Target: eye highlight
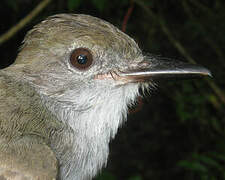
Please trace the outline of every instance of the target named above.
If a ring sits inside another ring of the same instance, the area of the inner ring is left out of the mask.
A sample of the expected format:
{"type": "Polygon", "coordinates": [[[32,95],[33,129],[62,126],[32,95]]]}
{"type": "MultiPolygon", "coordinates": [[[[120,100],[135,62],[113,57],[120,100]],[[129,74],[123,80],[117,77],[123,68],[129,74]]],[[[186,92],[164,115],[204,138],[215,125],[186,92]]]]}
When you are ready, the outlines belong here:
{"type": "Polygon", "coordinates": [[[70,59],[70,63],[76,68],[80,70],[85,70],[89,68],[92,64],[93,62],[93,58],[92,54],[90,50],[86,48],[78,48],[74,50],[73,51],[71,54],[70,59]]]}

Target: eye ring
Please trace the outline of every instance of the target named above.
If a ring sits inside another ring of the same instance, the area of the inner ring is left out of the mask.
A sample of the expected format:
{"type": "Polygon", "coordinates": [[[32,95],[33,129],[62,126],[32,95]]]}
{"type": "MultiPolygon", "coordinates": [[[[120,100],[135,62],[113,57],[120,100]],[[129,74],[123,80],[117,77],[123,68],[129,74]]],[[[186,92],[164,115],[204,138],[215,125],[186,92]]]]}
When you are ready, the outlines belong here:
{"type": "Polygon", "coordinates": [[[70,56],[70,62],[72,66],[80,70],[85,70],[89,68],[93,63],[93,58],[92,54],[90,50],[86,48],[78,48],[73,50],[70,56]]]}

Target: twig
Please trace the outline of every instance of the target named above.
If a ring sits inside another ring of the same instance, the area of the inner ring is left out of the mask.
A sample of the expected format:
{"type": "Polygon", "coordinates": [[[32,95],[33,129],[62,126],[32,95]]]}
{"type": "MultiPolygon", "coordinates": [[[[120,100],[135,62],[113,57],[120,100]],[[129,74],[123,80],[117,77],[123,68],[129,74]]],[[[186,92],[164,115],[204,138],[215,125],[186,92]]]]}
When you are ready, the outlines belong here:
{"type": "Polygon", "coordinates": [[[134,7],[134,4],[132,0],[130,3],[130,5],[124,18],[122,26],[122,31],[125,32],[126,30],[127,23],[132,12],[134,7]]]}
{"type": "MultiPolygon", "coordinates": [[[[148,15],[152,18],[159,24],[161,28],[163,33],[167,36],[169,40],[177,49],[189,62],[196,64],[196,62],[191,56],[185,49],[179,41],[175,39],[171,32],[170,31],[167,27],[163,19],[159,17],[158,17],[154,14],[150,8],[146,7],[144,3],[142,1],[138,0],[134,0],[139,6],[145,10],[148,15]]],[[[211,88],[218,97],[220,101],[224,104],[225,104],[225,95],[221,89],[211,80],[207,78],[204,78],[204,79],[206,82],[211,88]]]]}
{"type": "Polygon", "coordinates": [[[37,15],[41,12],[40,11],[44,9],[51,1],[52,0],[44,0],[38,4],[28,15],[21,20],[14,26],[6,32],[0,36],[0,45],[4,43],[4,42],[8,40],[14,35],[27,24],[37,15]]]}
{"type": "MultiPolygon", "coordinates": [[[[125,16],[124,17],[122,27],[122,31],[125,32],[126,30],[127,23],[130,17],[134,7],[134,2],[132,1],[130,1],[130,5],[127,11],[125,16]]],[[[133,107],[135,108],[129,108],[129,114],[133,114],[138,112],[142,109],[143,105],[143,101],[141,97],[138,97],[136,106],[133,107]]]]}
{"type": "Polygon", "coordinates": [[[186,0],[183,0],[182,3],[183,6],[186,13],[189,17],[189,18],[193,20],[192,22],[198,27],[203,34],[206,34],[204,38],[205,42],[213,49],[214,49],[215,52],[219,58],[220,62],[224,67],[225,63],[224,65],[224,59],[225,59],[222,51],[220,47],[216,44],[212,38],[211,39],[209,34],[205,29],[200,21],[195,17],[194,16],[191,11],[189,6],[186,0]]]}
{"type": "MultiPolygon", "coordinates": [[[[162,30],[167,36],[170,41],[184,57],[190,62],[194,64],[196,64],[196,62],[185,49],[179,41],[175,39],[169,30],[163,22],[162,20],[160,23],[162,30]]],[[[224,105],[225,103],[225,96],[222,90],[211,80],[207,78],[204,78],[204,79],[214,92],[219,98],[224,105]]]]}
{"type": "Polygon", "coordinates": [[[191,0],[192,3],[202,11],[207,13],[208,15],[213,16],[214,16],[214,13],[207,7],[195,0],[191,0]]]}

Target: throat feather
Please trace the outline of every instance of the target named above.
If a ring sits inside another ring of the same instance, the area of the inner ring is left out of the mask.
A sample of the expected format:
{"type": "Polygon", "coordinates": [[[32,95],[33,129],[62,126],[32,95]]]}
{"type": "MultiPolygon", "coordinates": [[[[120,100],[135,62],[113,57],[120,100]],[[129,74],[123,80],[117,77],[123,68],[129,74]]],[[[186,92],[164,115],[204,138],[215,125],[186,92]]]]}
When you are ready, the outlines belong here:
{"type": "Polygon", "coordinates": [[[109,146],[110,139],[114,138],[117,132],[118,128],[126,118],[128,105],[133,104],[138,93],[138,85],[132,85],[125,87],[120,87],[114,91],[102,93],[97,96],[92,96],[91,92],[85,101],[85,105],[80,106],[83,101],[76,98],[77,102],[71,103],[67,106],[56,100],[53,102],[47,101],[48,107],[57,117],[61,121],[66,125],[62,132],[54,136],[52,142],[52,147],[56,153],[58,159],[60,163],[60,177],[67,177],[66,180],[87,180],[95,176],[100,169],[106,165],[109,152],[109,146]]]}

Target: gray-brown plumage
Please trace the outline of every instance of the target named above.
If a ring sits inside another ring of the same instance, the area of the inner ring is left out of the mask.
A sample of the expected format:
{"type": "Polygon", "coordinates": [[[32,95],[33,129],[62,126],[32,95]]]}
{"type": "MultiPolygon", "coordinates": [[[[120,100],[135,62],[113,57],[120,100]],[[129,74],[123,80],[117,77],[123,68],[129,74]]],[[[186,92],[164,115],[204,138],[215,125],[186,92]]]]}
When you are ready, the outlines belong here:
{"type": "Polygon", "coordinates": [[[134,102],[137,96],[139,87],[146,88],[152,86],[152,80],[159,77],[190,76],[209,75],[209,71],[199,66],[186,64],[168,60],[164,60],[152,55],[144,56],[136,43],[128,36],[109,23],[94,17],[83,15],[60,14],[48,18],[33,28],[26,36],[18,56],[14,64],[0,71],[0,179],[12,179],[17,180],[21,179],[64,180],[91,180],[102,167],[106,165],[108,154],[108,143],[115,135],[119,126],[126,119],[127,107],[134,102]]]}

